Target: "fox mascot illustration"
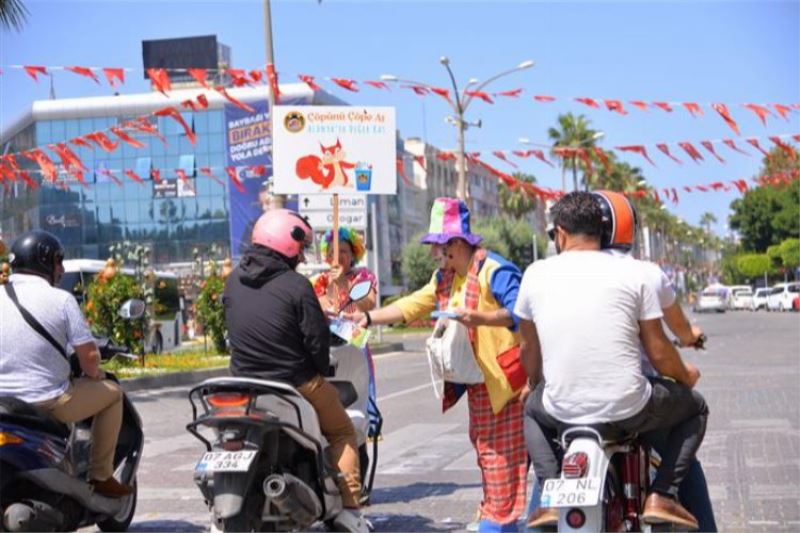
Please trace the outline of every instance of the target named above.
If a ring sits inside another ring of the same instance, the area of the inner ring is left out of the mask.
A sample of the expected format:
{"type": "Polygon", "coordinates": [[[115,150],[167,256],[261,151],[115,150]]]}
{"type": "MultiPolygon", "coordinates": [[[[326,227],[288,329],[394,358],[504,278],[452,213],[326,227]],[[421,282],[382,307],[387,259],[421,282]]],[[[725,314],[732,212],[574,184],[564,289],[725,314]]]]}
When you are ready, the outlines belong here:
{"type": "Polygon", "coordinates": [[[310,179],[324,190],[334,187],[343,187],[348,185],[349,179],[346,171],[355,167],[353,163],[345,161],[346,155],[338,138],[336,144],[326,147],[320,143],[322,157],[315,155],[307,155],[297,160],[296,171],[297,176],[302,179],[310,179]]]}

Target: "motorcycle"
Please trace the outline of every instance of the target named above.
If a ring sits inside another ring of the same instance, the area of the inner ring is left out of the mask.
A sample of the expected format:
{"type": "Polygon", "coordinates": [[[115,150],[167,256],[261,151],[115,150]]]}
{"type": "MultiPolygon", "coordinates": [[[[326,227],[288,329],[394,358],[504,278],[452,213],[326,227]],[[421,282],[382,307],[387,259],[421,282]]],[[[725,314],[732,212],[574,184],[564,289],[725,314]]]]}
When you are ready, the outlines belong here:
{"type": "MultiPolygon", "coordinates": [[[[12,397],[0,397],[0,511],[3,531],[70,531],[96,524],[103,531],[126,531],[133,518],[137,502],[136,477],[143,445],[142,422],[132,402],[123,394],[123,419],[114,458],[114,477],[122,483],[133,487],[133,493],[123,498],[110,498],[94,493],[88,479],[91,442],[91,419],[68,425],[55,420],[45,409],[12,397]]],[[[107,338],[95,338],[102,358],[107,360],[117,356],[135,357],[127,354],[128,348],[110,343],[107,338]]],[[[134,321],[145,312],[145,304],[140,300],[128,300],[119,310],[120,317],[134,321]]],[[[74,378],[81,374],[76,354],[71,354],[70,363],[74,378]]],[[[107,378],[117,382],[115,375],[106,372],[107,378]]]]}
{"type": "MultiPolygon", "coordinates": [[[[655,478],[656,470],[660,462],[658,452],[651,448],[639,435],[627,434],[610,424],[594,424],[564,427],[559,432],[560,447],[564,452],[560,478],[545,480],[542,488],[541,507],[555,507],[559,509],[558,531],[592,532],[603,531],[672,531],[674,526],[670,524],[647,524],[642,521],[641,514],[651,481],[655,478]]],[[[692,346],[697,349],[704,349],[707,337],[703,334],[692,346]]],[[[682,346],[679,341],[673,341],[676,346],[682,346]]]]}
{"type": "MultiPolygon", "coordinates": [[[[311,405],[291,385],[276,381],[246,378],[217,378],[204,381],[189,392],[193,418],[186,429],[206,446],[206,451],[196,465],[194,479],[212,513],[212,530],[231,531],[265,531],[306,530],[317,521],[324,521],[331,529],[347,531],[350,526],[339,518],[343,508],[337,480],[340,476],[327,457],[328,444],[320,429],[316,413],[311,405]]],[[[329,378],[356,429],[361,461],[362,480],[367,478],[368,453],[367,446],[368,437],[373,437],[373,452],[368,482],[363,484],[362,501],[368,500],[377,465],[377,446],[382,420],[376,406],[369,401],[369,373],[368,362],[362,350],[347,341],[362,334],[358,327],[339,318],[332,321],[331,374],[329,378]],[[374,422],[370,422],[369,409],[376,414],[374,422]]],[[[371,286],[368,281],[353,285],[347,305],[368,296],[371,286]]]]}

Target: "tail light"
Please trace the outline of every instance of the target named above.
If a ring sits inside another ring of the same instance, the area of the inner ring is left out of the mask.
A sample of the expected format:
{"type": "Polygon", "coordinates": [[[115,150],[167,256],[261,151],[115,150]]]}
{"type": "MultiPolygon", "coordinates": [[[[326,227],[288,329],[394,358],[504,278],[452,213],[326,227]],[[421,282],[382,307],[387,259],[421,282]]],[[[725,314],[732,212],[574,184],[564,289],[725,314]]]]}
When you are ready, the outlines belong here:
{"type": "Polygon", "coordinates": [[[0,446],[21,444],[25,441],[22,438],[12,433],[0,431],[0,446]]]}
{"type": "Polygon", "coordinates": [[[576,529],[583,527],[586,521],[586,517],[581,509],[571,509],[566,516],[566,522],[571,528],[576,529]]]}
{"type": "Polygon", "coordinates": [[[207,396],[206,400],[210,406],[214,409],[216,416],[242,416],[247,413],[247,409],[253,397],[252,395],[246,393],[226,392],[224,393],[215,393],[207,396]]]}
{"type": "Polygon", "coordinates": [[[589,462],[587,453],[582,452],[576,452],[565,457],[562,463],[562,470],[564,478],[580,478],[585,476],[587,471],[589,462]]]}
{"type": "Polygon", "coordinates": [[[241,440],[231,440],[229,441],[224,441],[222,444],[222,448],[227,451],[241,451],[244,447],[244,442],[241,440]]]}

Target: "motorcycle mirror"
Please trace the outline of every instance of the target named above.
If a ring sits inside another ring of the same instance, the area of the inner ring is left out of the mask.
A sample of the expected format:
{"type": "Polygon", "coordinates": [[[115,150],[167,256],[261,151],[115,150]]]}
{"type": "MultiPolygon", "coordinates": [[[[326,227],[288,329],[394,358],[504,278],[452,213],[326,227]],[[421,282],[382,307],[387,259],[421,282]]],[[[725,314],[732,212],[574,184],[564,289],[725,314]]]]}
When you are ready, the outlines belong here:
{"type": "Polygon", "coordinates": [[[356,302],[365,298],[368,296],[372,288],[372,283],[369,281],[364,281],[354,284],[349,293],[349,297],[352,302],[356,302]]]}
{"type": "Polygon", "coordinates": [[[120,317],[126,320],[134,320],[139,318],[145,313],[146,305],[144,301],[137,299],[129,299],[123,303],[119,309],[118,314],[120,317]]]}

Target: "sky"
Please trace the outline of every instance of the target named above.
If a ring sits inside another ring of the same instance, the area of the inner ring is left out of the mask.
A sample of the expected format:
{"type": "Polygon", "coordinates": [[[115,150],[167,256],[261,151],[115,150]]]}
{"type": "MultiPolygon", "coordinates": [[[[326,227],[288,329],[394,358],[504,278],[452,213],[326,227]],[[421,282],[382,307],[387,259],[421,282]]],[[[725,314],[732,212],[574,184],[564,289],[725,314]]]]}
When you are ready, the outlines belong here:
{"type": "MultiPolygon", "coordinates": [[[[621,159],[641,168],[653,187],[679,187],[680,204],[667,203],[668,210],[694,225],[707,210],[719,219],[713,231],[726,236],[726,221],[737,192],[682,193],[681,186],[753,177],[761,165],[761,155],[743,139],[756,136],[763,147],[773,147],[767,136],[800,133],[800,112],[792,111],[789,122],[770,115],[765,127],[742,103],[800,103],[800,1],[548,2],[518,1],[401,1],[272,0],[275,63],[282,82],[297,82],[297,74],[313,74],[325,89],[354,105],[389,105],[397,108],[397,125],[403,137],[420,137],[443,150],[456,148],[456,129],[445,122],[450,106],[436,95],[421,97],[408,90],[380,91],[364,85],[358,93],[347,92],[324,80],[325,76],[367,80],[387,74],[449,88],[450,80],[438,58],[446,54],[461,88],[471,77],[484,80],[525,60],[534,60],[535,67],[501,78],[486,88],[490,92],[524,88],[519,98],[498,98],[492,106],[476,99],[467,109],[466,118],[483,124],[467,131],[467,150],[484,152],[484,160],[506,172],[515,170],[487,153],[494,150],[521,150],[520,136],[544,144],[560,113],[584,114],[596,130],[604,131],[601,147],[665,142],[684,165],[673,163],[653,146],[647,148],[655,167],[636,154],[620,154],[621,159]],[[639,111],[627,100],[699,102],[705,115],[694,118],[681,108],[670,114],[657,109],[639,111]],[[734,137],[738,146],[753,154],[750,158],[715,144],[726,164],[719,163],[700,147],[700,141],[734,137]],[[592,109],[573,100],[574,96],[624,100],[628,114],[624,116],[602,109],[592,109]],[[738,137],[710,107],[710,102],[725,102],[742,131],[738,137]],[[674,143],[690,140],[703,154],[705,161],[695,165],[674,143]],[[535,103],[532,95],[555,95],[557,102],[535,103]]],[[[49,83],[34,83],[24,72],[8,66],[25,64],[124,67],[142,69],[141,40],[214,34],[231,48],[234,68],[261,68],[266,61],[263,4],[262,0],[124,1],[22,0],[31,13],[23,29],[0,32],[0,129],[28,110],[34,100],[48,99],[49,83]]],[[[55,88],[58,98],[107,95],[112,89],[68,72],[55,73],[55,88]]],[[[561,172],[533,159],[521,161],[519,170],[534,175],[542,186],[560,188],[561,172]]],[[[128,74],[122,93],[146,92],[149,88],[140,71],[128,74]]]]}

